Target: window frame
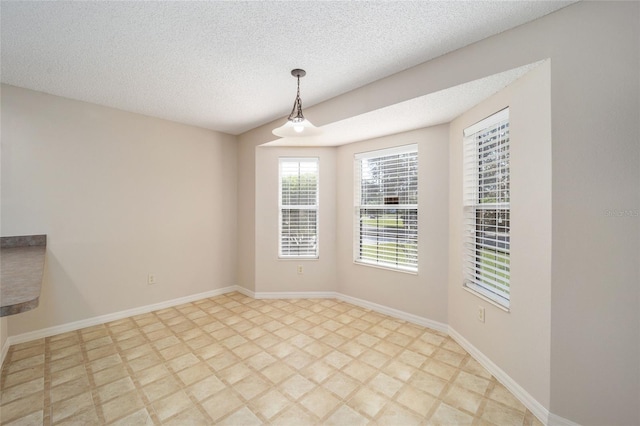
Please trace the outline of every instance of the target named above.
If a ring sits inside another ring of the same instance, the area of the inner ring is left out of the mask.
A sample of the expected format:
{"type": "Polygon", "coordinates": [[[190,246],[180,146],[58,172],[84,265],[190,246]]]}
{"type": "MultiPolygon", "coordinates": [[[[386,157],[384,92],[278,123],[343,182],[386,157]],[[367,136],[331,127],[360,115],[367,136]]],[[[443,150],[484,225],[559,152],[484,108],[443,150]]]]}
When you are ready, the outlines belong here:
{"type": "Polygon", "coordinates": [[[511,150],[509,106],[464,129],[463,137],[463,287],[473,293],[508,311],[511,299],[511,150]],[[495,139],[488,137],[492,132],[498,132],[495,139]],[[482,165],[496,168],[481,170],[482,165]],[[491,193],[494,197],[485,197],[491,193]]]}
{"type": "Polygon", "coordinates": [[[418,219],[419,215],[418,184],[418,143],[359,153],[354,154],[354,207],[353,260],[355,264],[386,269],[401,272],[418,274],[418,219]],[[408,153],[411,157],[411,163],[415,171],[415,188],[412,188],[414,203],[401,203],[400,197],[385,197],[386,191],[382,190],[382,204],[371,204],[363,201],[363,188],[362,173],[363,161],[387,159],[408,153]],[[362,210],[387,211],[395,210],[396,224],[399,220],[410,221],[408,226],[400,232],[396,232],[396,244],[403,236],[405,241],[411,241],[405,255],[398,247],[390,252],[387,248],[379,249],[378,235],[382,234],[384,238],[389,238],[387,231],[378,224],[367,234],[363,234],[362,219],[362,210]],[[367,236],[371,237],[376,234],[376,254],[377,260],[363,256],[363,241],[367,236]],[[401,256],[415,258],[413,262],[399,261],[401,256]],[[387,262],[379,258],[388,258],[395,255],[395,262],[387,262]],[[405,212],[405,215],[399,218],[399,211],[405,212]]]}
{"type": "Polygon", "coordinates": [[[284,156],[278,158],[278,259],[283,260],[295,260],[306,259],[308,260],[319,259],[320,253],[320,240],[319,236],[320,226],[320,160],[318,156],[308,157],[290,157],[284,156]],[[283,254],[283,210],[311,210],[315,211],[315,254],[283,254]],[[316,180],[315,191],[315,204],[311,205],[309,204],[295,205],[297,204],[287,205],[283,205],[283,163],[297,163],[299,169],[302,163],[315,163],[315,176],[316,180]]]}

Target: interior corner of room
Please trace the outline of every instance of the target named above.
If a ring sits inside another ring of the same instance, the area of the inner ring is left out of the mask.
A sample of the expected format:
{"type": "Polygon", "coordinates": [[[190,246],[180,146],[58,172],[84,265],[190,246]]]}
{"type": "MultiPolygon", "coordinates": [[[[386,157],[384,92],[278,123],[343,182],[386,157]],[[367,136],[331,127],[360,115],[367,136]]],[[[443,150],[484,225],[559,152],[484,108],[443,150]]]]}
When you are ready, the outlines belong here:
{"type": "MultiPolygon", "coordinates": [[[[270,131],[282,123],[280,118],[235,135],[40,92],[3,83],[1,87],[1,236],[47,234],[46,259],[38,308],[0,319],[1,362],[12,345],[208,297],[237,291],[254,298],[333,298],[437,330],[452,337],[545,424],[639,424],[640,372],[640,225],[637,214],[640,203],[640,5],[636,2],[577,2],[546,16],[304,108],[323,133],[308,141],[277,139],[270,131]],[[508,106],[511,137],[511,289],[508,309],[464,288],[463,130],[508,106]],[[354,159],[357,154],[416,143],[418,154],[418,213],[417,271],[411,274],[354,263],[354,159]],[[278,255],[279,195],[279,158],[315,157],[319,163],[318,257],[290,260],[278,255]]],[[[302,98],[312,82],[302,80],[302,98]]]]}

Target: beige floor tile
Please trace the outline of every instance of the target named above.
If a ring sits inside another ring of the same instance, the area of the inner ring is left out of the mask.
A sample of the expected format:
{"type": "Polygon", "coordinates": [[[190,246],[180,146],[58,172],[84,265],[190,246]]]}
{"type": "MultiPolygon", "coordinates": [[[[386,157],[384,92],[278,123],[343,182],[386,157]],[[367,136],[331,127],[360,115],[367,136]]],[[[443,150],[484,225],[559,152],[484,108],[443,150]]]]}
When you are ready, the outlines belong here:
{"type": "Polygon", "coordinates": [[[432,359],[424,364],[420,369],[428,373],[439,377],[447,381],[451,379],[457,371],[457,369],[451,366],[438,361],[432,359]]]}
{"type": "Polygon", "coordinates": [[[50,362],[50,370],[52,373],[58,371],[84,364],[84,360],[82,352],[77,352],[73,354],[64,358],[59,359],[50,362]]]}
{"type": "Polygon", "coordinates": [[[27,344],[23,344],[15,345],[16,346],[11,348],[6,359],[14,362],[18,361],[22,359],[27,358],[45,353],[45,348],[44,339],[40,339],[37,341],[31,342],[27,342],[27,344]],[[29,345],[30,343],[34,343],[33,345],[29,345]]]}
{"type": "Polygon", "coordinates": [[[186,345],[182,343],[177,344],[160,350],[160,353],[164,360],[169,361],[184,355],[192,355],[190,348],[186,345]]]}
{"type": "MultiPolygon", "coordinates": [[[[100,358],[93,361],[88,364],[89,372],[94,373],[105,369],[111,367],[122,364],[123,362],[119,354],[116,353],[111,355],[100,358]]],[[[80,363],[82,363],[82,356],[80,353],[80,363]]]]}
{"type": "Polygon", "coordinates": [[[201,404],[215,423],[222,417],[228,415],[236,410],[243,405],[242,401],[229,389],[225,389],[205,401],[201,404]]]}
{"type": "MultiPolygon", "coordinates": [[[[2,388],[8,388],[19,384],[28,382],[41,377],[44,377],[44,365],[38,365],[40,366],[31,367],[6,376],[3,381],[2,388]]],[[[82,366],[78,366],[80,367],[85,368],[82,366]]]]}
{"type": "Polygon", "coordinates": [[[245,342],[234,348],[232,351],[236,356],[243,360],[261,352],[262,352],[262,348],[255,344],[251,342],[245,342]]]}
{"type": "Polygon", "coordinates": [[[343,373],[357,380],[362,383],[366,382],[373,376],[378,373],[378,370],[370,366],[365,363],[358,360],[354,360],[342,369],[343,373]]]}
{"type": "Polygon", "coordinates": [[[303,369],[300,374],[309,379],[319,384],[332,375],[336,372],[336,369],[330,366],[323,361],[317,361],[303,369]]]}
{"type": "Polygon", "coordinates": [[[404,384],[400,381],[384,373],[380,372],[370,381],[369,385],[374,389],[390,398],[394,396],[400,388],[402,388],[404,384]]]}
{"type": "Polygon", "coordinates": [[[316,386],[315,384],[302,376],[296,373],[295,375],[283,382],[279,387],[284,394],[287,394],[296,400],[303,396],[316,386]]]}
{"type": "Polygon", "coordinates": [[[93,407],[93,401],[90,390],[71,398],[63,401],[52,403],[51,412],[52,421],[55,423],[84,411],[86,409],[93,407]]]}
{"type": "Polygon", "coordinates": [[[101,386],[105,384],[113,382],[124,377],[127,377],[129,374],[123,364],[119,364],[105,369],[93,374],[92,374],[94,382],[96,386],[101,386]]]}
{"type": "Polygon", "coordinates": [[[135,390],[127,393],[122,394],[116,398],[101,405],[104,416],[106,422],[111,422],[128,415],[144,407],[144,404],[139,395],[135,390]]]}
{"type": "Polygon", "coordinates": [[[474,422],[474,417],[444,403],[441,403],[430,420],[430,423],[435,426],[470,425],[474,422]]]}
{"type": "Polygon", "coordinates": [[[130,362],[138,358],[155,352],[154,348],[152,347],[150,343],[147,343],[142,345],[124,350],[121,350],[122,358],[128,362],[130,362]]]}
{"type": "Polygon", "coordinates": [[[293,368],[293,369],[298,370],[304,369],[307,366],[314,362],[317,358],[301,350],[297,349],[282,360],[287,364],[293,368]]]}
{"type": "Polygon", "coordinates": [[[4,424],[23,417],[36,411],[41,411],[44,407],[44,392],[33,393],[28,396],[14,400],[6,404],[3,404],[0,411],[0,423],[4,424]]]}
{"type": "Polygon", "coordinates": [[[350,395],[359,387],[359,383],[355,380],[347,376],[342,373],[338,372],[331,377],[322,384],[322,386],[335,394],[339,397],[344,400],[350,395]]]}
{"type": "Polygon", "coordinates": [[[370,420],[362,415],[358,413],[351,408],[345,405],[341,405],[323,424],[330,425],[349,425],[351,426],[364,425],[368,424],[370,420]]]}
{"type": "Polygon", "coordinates": [[[156,401],[152,405],[154,410],[160,420],[163,421],[191,407],[191,401],[184,391],[179,391],[174,393],[156,401]]]}
{"type": "MultiPolygon", "coordinates": [[[[80,365],[75,367],[60,371],[51,373],[51,385],[56,386],[62,383],[72,380],[76,379],[82,376],[86,376],[86,369],[85,365],[80,365]]],[[[37,376],[44,377],[44,370],[37,376]]]]}
{"type": "Polygon", "coordinates": [[[39,410],[29,414],[25,416],[12,421],[8,423],[3,423],[3,425],[10,426],[31,426],[43,424],[44,416],[43,410],[39,410]]]}
{"type": "Polygon", "coordinates": [[[174,372],[179,372],[187,368],[197,365],[200,361],[193,353],[189,352],[172,359],[165,364],[174,372]]]}
{"type": "Polygon", "coordinates": [[[277,361],[276,358],[269,354],[261,351],[253,356],[246,360],[246,363],[250,366],[259,371],[268,366],[271,365],[277,361]]]}
{"type": "Polygon", "coordinates": [[[459,367],[466,356],[455,352],[440,348],[431,356],[436,359],[450,365],[455,367],[459,367]]]}
{"type": "Polygon", "coordinates": [[[250,375],[237,382],[233,386],[234,390],[238,393],[247,401],[251,400],[258,395],[261,394],[271,387],[271,384],[263,380],[259,377],[255,375],[250,375]]]}
{"type": "Polygon", "coordinates": [[[416,369],[398,361],[392,361],[382,368],[382,371],[390,376],[395,378],[401,381],[405,382],[409,381],[416,371],[416,369]]]}
{"type": "Polygon", "coordinates": [[[448,390],[443,399],[448,405],[455,408],[464,410],[470,414],[475,415],[483,399],[481,395],[470,391],[460,386],[452,385],[448,390]]]}
{"type": "Polygon", "coordinates": [[[80,376],[79,378],[69,381],[57,386],[50,388],[50,401],[53,403],[75,396],[79,394],[90,390],[90,384],[87,376],[80,376]]]}
{"type": "Polygon", "coordinates": [[[98,388],[94,392],[95,397],[96,395],[98,401],[102,404],[115,398],[122,394],[135,390],[135,386],[133,382],[130,377],[125,377],[116,381],[98,388]]]}
{"type": "Polygon", "coordinates": [[[340,405],[341,401],[330,392],[320,387],[316,387],[299,400],[301,405],[321,419],[325,417],[340,405]]]}
{"type": "Polygon", "coordinates": [[[288,407],[292,406],[293,404],[289,399],[276,389],[272,389],[258,398],[254,399],[251,403],[254,412],[258,413],[268,421],[288,407]]]}
{"type": "Polygon", "coordinates": [[[489,400],[485,406],[481,418],[482,419],[497,425],[518,424],[518,425],[523,424],[525,413],[520,411],[515,410],[493,401],[489,400]]]}
{"type": "Polygon", "coordinates": [[[241,362],[240,362],[217,373],[217,375],[220,379],[224,380],[228,383],[233,385],[233,384],[254,373],[249,367],[241,362]]]}
{"type": "Polygon", "coordinates": [[[134,374],[135,379],[143,386],[159,379],[166,376],[172,373],[167,369],[165,365],[161,364],[147,369],[136,372],[134,374]]]}
{"type": "Polygon", "coordinates": [[[218,423],[220,425],[236,426],[241,425],[249,426],[254,425],[260,425],[263,423],[250,409],[245,406],[228,416],[218,423]]]}
{"type": "Polygon", "coordinates": [[[294,405],[286,409],[272,420],[271,424],[274,426],[291,426],[312,425],[316,425],[320,424],[319,419],[314,415],[302,408],[294,405]]]}
{"type": "Polygon", "coordinates": [[[112,344],[96,347],[95,349],[87,350],[86,354],[87,358],[91,361],[107,356],[112,355],[117,353],[117,347],[112,344]]]}
{"type": "Polygon", "coordinates": [[[461,369],[465,371],[474,375],[488,379],[490,379],[491,375],[481,364],[471,357],[467,356],[461,365],[461,369]]]}
{"type": "Polygon", "coordinates": [[[59,422],[55,423],[56,426],[60,425],[61,426],[91,425],[95,425],[100,423],[97,413],[94,406],[90,406],[85,408],[71,416],[64,419],[59,422]]]}
{"type": "Polygon", "coordinates": [[[500,403],[518,411],[526,412],[526,407],[516,398],[502,385],[500,383],[496,383],[489,393],[488,397],[492,400],[500,403]]]}
{"type": "MultiPolygon", "coordinates": [[[[50,351],[51,354],[50,359],[53,361],[57,360],[61,358],[64,358],[79,352],[82,352],[82,346],[78,345],[72,345],[65,348],[59,349],[56,351],[50,351]]],[[[41,354],[42,358],[42,362],[44,362],[44,354],[41,354]]],[[[94,342],[99,342],[100,340],[99,338],[98,340],[94,340],[94,342]]],[[[94,347],[99,347],[98,345],[94,347]]],[[[108,336],[107,339],[112,340],[108,338],[108,336]]],[[[86,350],[86,343],[85,348],[86,350]]]]}
{"type": "Polygon", "coordinates": [[[432,344],[421,339],[417,339],[410,343],[407,347],[411,350],[426,356],[431,356],[437,351],[438,347],[432,344]]]}
{"type": "Polygon", "coordinates": [[[353,360],[353,358],[341,352],[335,350],[330,353],[323,358],[324,362],[333,367],[337,369],[340,369],[349,363],[353,360]]]}
{"type": "Polygon", "coordinates": [[[237,363],[240,360],[235,355],[228,351],[224,350],[224,351],[208,359],[207,362],[214,370],[218,372],[227,368],[237,363]]]}
{"type": "Polygon", "coordinates": [[[278,362],[280,363],[275,363],[261,370],[261,374],[268,378],[273,384],[278,384],[295,374],[295,371],[285,364],[278,362]]]}
{"type": "Polygon", "coordinates": [[[187,392],[191,395],[197,400],[200,401],[204,400],[221,391],[225,389],[226,385],[215,376],[211,374],[210,376],[194,384],[187,388],[187,392]]]}
{"type": "Polygon", "coordinates": [[[181,388],[180,384],[175,380],[173,376],[168,375],[143,387],[143,391],[145,395],[149,401],[153,402],[166,396],[174,393],[180,390],[181,388]]]}
{"type": "Polygon", "coordinates": [[[132,425],[141,426],[150,426],[154,424],[153,421],[146,408],[142,408],[124,417],[109,424],[111,426],[134,426],[132,425]]]}
{"type": "Polygon", "coordinates": [[[255,300],[236,292],[17,345],[10,347],[2,374],[0,405],[1,424],[161,424],[181,425],[240,424],[472,424],[479,426],[500,424],[540,425],[539,421],[455,341],[442,333],[332,299],[255,300]]]}
{"type": "MultiPolygon", "coordinates": [[[[389,403],[378,417],[376,424],[379,425],[404,425],[402,426],[418,425],[423,423],[423,419],[412,411],[405,408],[398,404],[393,403],[389,403]]],[[[451,423],[449,426],[455,425],[455,423],[451,423]]]]}
{"type": "Polygon", "coordinates": [[[191,366],[178,372],[177,374],[180,379],[185,386],[188,386],[207,377],[212,375],[212,369],[206,364],[201,362],[191,366]]]}
{"type": "Polygon", "coordinates": [[[397,403],[412,410],[424,418],[436,401],[436,398],[428,394],[409,385],[401,390],[396,398],[397,403]]]}
{"type": "Polygon", "coordinates": [[[359,412],[373,418],[382,410],[389,401],[388,399],[368,387],[364,387],[359,389],[352,398],[351,397],[347,403],[350,407],[359,412]]]}
{"type": "MultiPolygon", "coordinates": [[[[191,406],[190,408],[163,422],[163,426],[210,426],[213,422],[195,406],[191,406]]],[[[136,423],[129,423],[132,424],[138,424],[136,423]]]]}
{"type": "Polygon", "coordinates": [[[411,385],[417,388],[434,396],[438,397],[449,382],[440,378],[427,373],[421,371],[417,371],[414,375],[411,381],[411,385]]]}
{"type": "Polygon", "coordinates": [[[15,386],[4,389],[0,392],[1,398],[0,403],[4,405],[19,398],[25,397],[38,392],[42,392],[44,389],[44,377],[39,377],[32,380],[15,386]]]}
{"type": "Polygon", "coordinates": [[[455,384],[462,387],[479,394],[484,395],[491,382],[487,379],[470,374],[464,371],[460,371],[457,377],[454,381],[455,384]]]}

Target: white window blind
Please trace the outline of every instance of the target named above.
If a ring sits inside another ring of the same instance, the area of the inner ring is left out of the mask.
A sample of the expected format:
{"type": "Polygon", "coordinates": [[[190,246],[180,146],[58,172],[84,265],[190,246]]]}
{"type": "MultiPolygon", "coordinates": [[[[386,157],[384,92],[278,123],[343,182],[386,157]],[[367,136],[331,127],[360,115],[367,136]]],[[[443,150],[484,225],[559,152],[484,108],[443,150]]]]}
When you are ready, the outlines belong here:
{"type": "Polygon", "coordinates": [[[319,162],[318,158],[279,158],[279,257],[284,258],[318,258],[318,240],[319,162]]]}
{"type": "Polygon", "coordinates": [[[418,263],[418,165],[417,144],[358,154],[355,157],[355,258],[356,262],[381,266],[400,270],[417,271],[418,263]]]}
{"type": "Polygon", "coordinates": [[[464,227],[465,231],[464,250],[464,285],[469,288],[508,308],[510,296],[510,159],[509,110],[505,109],[470,127],[464,132],[464,227]]]}

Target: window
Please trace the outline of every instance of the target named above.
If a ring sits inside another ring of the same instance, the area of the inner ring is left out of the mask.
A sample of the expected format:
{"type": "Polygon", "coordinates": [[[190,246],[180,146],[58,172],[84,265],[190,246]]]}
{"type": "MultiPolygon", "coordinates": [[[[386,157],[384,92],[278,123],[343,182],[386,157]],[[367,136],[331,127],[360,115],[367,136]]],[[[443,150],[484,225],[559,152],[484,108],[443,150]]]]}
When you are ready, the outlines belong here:
{"type": "Polygon", "coordinates": [[[279,257],[284,258],[318,258],[318,195],[319,163],[318,158],[279,158],[279,257]]]}
{"type": "Polygon", "coordinates": [[[418,239],[418,166],[417,145],[409,145],[400,147],[359,154],[355,156],[355,258],[356,262],[409,271],[417,271],[418,261],[417,243],[418,239]]]}
{"type": "Polygon", "coordinates": [[[506,307],[509,307],[510,289],[510,157],[509,112],[507,108],[466,129],[464,135],[464,286],[506,307]]]}

